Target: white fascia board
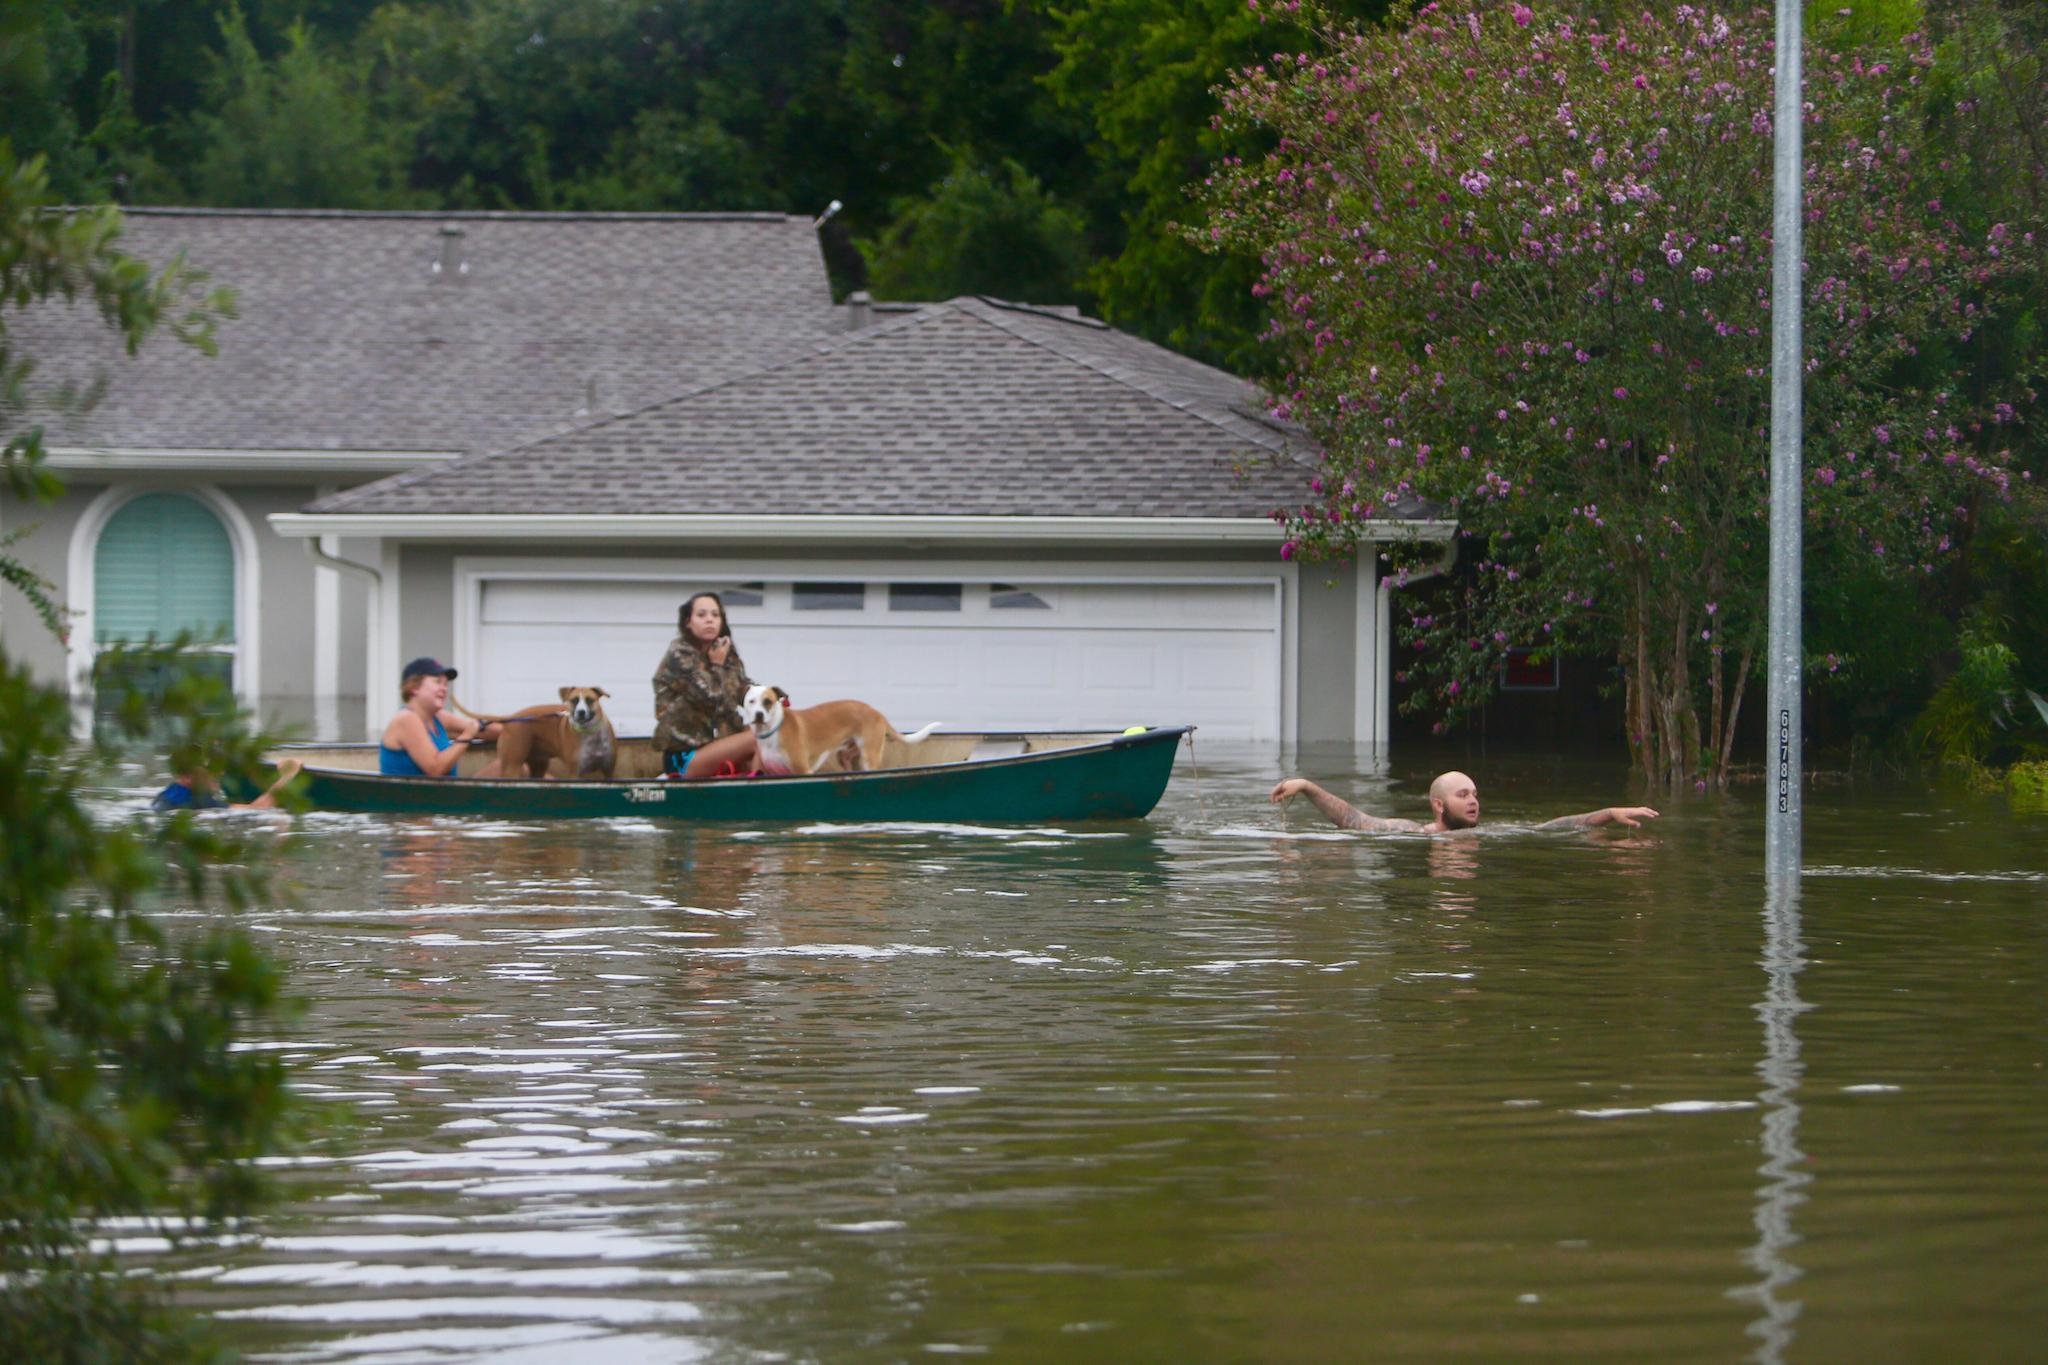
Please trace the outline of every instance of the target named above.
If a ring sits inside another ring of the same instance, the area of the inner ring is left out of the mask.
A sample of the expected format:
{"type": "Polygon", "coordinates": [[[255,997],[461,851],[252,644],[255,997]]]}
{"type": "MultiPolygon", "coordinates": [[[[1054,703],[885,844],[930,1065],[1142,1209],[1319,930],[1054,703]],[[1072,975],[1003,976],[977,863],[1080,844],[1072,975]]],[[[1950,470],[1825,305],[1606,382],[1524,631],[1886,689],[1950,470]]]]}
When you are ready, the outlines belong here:
{"type": "MultiPolygon", "coordinates": [[[[1268,518],[840,515],[784,516],[689,514],[611,515],[484,514],[457,516],[276,513],[267,518],[275,533],[289,538],[330,534],[398,540],[586,540],[707,541],[817,544],[863,542],[1128,544],[1133,543],[1278,544],[1285,530],[1268,518]]],[[[1446,539],[1454,532],[1453,522],[1386,523],[1384,538],[1446,539]]]]}
{"type": "Polygon", "coordinates": [[[1139,518],[831,515],[774,516],[713,514],[576,515],[525,514],[425,515],[371,515],[278,513],[268,519],[279,536],[334,534],[405,540],[609,540],[840,543],[1037,541],[1127,543],[1131,541],[1278,542],[1281,528],[1263,518],[1139,518]]]}
{"type": "Polygon", "coordinates": [[[1458,522],[1448,519],[1376,519],[1363,523],[1357,530],[1357,538],[1362,543],[1378,545],[1450,541],[1458,531],[1458,522]]]}
{"type": "Polygon", "coordinates": [[[197,448],[115,447],[108,448],[60,446],[49,448],[45,463],[53,469],[71,472],[245,474],[308,474],[328,476],[339,474],[391,474],[459,459],[462,452],[439,450],[413,451],[373,450],[225,450],[197,448]]]}

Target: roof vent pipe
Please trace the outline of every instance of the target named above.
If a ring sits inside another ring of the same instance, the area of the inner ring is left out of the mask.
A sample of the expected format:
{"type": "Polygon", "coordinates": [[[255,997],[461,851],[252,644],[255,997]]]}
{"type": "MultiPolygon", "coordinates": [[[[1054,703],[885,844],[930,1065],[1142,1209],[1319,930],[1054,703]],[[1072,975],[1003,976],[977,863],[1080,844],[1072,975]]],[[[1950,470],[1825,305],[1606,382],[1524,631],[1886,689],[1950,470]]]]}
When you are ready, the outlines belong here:
{"type": "Polygon", "coordinates": [[[847,301],[848,315],[848,331],[857,331],[869,325],[872,315],[872,298],[870,292],[863,290],[858,290],[850,294],[847,301]]]}
{"type": "Polygon", "coordinates": [[[432,272],[437,282],[452,282],[469,273],[469,264],[463,256],[462,245],[464,230],[460,225],[449,223],[440,227],[440,255],[432,267],[432,272]]]}

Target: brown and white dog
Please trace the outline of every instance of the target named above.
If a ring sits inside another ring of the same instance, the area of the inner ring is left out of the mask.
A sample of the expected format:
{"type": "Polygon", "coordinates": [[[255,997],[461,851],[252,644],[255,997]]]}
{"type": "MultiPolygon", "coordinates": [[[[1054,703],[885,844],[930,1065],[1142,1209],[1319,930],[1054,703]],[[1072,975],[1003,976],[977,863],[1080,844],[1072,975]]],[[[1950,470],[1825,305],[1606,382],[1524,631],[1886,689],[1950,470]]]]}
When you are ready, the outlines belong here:
{"type": "Polygon", "coordinates": [[[504,723],[496,743],[501,777],[547,778],[551,760],[560,758],[576,778],[612,778],[616,761],[616,734],[600,703],[609,695],[602,687],[563,687],[559,690],[560,704],[529,707],[505,717],[491,717],[504,723]]]}
{"type": "Polygon", "coordinates": [[[777,686],[757,684],[749,688],[741,707],[741,719],[758,737],[761,767],[770,773],[815,773],[836,755],[846,771],[880,767],[886,743],[891,739],[914,746],[932,734],[940,723],[934,722],[909,735],[900,734],[877,709],[856,700],[837,700],[801,709],[790,707],[788,696],[777,686]]]}

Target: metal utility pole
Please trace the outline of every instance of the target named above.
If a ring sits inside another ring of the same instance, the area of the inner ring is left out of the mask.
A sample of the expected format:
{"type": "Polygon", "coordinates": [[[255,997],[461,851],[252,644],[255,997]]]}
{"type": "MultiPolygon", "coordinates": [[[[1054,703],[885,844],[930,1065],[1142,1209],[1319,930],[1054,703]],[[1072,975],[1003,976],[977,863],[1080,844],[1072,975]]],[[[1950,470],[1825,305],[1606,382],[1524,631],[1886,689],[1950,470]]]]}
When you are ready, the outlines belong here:
{"type": "Polygon", "coordinates": [[[1774,891],[1799,886],[1802,849],[1802,626],[1803,328],[1803,197],[1802,0],[1777,0],[1775,71],[1770,531],[1767,694],[1771,784],[1766,815],[1766,885],[1774,891]]]}

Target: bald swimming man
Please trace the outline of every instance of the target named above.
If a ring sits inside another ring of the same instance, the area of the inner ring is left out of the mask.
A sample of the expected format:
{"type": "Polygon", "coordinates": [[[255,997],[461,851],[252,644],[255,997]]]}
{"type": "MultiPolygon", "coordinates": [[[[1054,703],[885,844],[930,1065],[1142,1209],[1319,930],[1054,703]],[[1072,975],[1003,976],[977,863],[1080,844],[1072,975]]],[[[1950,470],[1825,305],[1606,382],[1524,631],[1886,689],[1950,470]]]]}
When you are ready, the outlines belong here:
{"type": "MultiPolygon", "coordinates": [[[[1269,799],[1279,805],[1299,794],[1307,794],[1320,811],[1339,828],[1366,831],[1405,831],[1443,834],[1475,829],[1480,820],[1480,806],[1474,781],[1463,773],[1452,771],[1439,775],[1431,784],[1429,798],[1434,818],[1427,824],[1405,819],[1376,817],[1362,812],[1303,777],[1284,779],[1273,788],[1269,799]]],[[[1533,827],[1537,830],[1585,828],[1614,823],[1637,828],[1641,820],[1657,818],[1658,811],[1647,807],[1610,807],[1582,814],[1561,817],[1533,827]]]]}

